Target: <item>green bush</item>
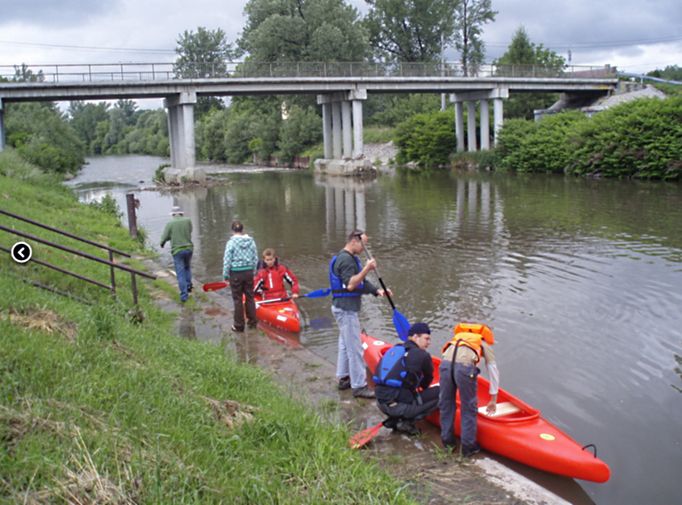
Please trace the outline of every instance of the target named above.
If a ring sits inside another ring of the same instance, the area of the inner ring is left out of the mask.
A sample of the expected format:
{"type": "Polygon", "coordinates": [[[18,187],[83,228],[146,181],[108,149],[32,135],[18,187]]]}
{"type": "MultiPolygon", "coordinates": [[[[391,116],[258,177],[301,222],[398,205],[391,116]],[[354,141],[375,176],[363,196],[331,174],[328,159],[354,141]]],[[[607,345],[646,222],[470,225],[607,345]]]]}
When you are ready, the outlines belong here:
{"type": "Polygon", "coordinates": [[[399,124],[396,130],[395,136],[398,149],[397,161],[400,165],[409,162],[415,162],[422,167],[436,167],[446,165],[455,146],[454,139],[455,139],[454,124],[451,113],[445,112],[418,114],[399,124]]]}
{"type": "Polygon", "coordinates": [[[80,169],[84,162],[85,147],[74,130],[66,121],[55,105],[51,103],[12,103],[7,106],[6,122],[8,146],[15,148],[22,158],[46,171],[60,174],[75,173],[80,169]]]}
{"type": "Polygon", "coordinates": [[[572,135],[574,147],[571,153],[570,173],[581,175],[597,175],[605,177],[620,177],[649,178],[674,180],[679,179],[682,172],[682,96],[662,100],[653,98],[637,100],[617,106],[595,115],[591,120],[579,125],[572,135]]]}
{"type": "Polygon", "coordinates": [[[544,118],[537,123],[520,120],[508,120],[500,132],[498,152],[500,169],[527,172],[569,173],[574,175],[678,180],[682,174],[682,97],[674,97],[663,100],[652,98],[625,103],[601,112],[589,119],[576,111],[566,112],[544,118]]]}

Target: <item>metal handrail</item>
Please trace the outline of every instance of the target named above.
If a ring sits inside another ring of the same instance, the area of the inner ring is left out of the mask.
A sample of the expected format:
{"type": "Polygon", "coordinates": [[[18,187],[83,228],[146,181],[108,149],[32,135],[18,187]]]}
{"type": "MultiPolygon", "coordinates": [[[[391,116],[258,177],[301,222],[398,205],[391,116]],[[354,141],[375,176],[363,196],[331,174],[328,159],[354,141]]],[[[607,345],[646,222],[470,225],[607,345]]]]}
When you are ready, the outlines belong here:
{"type": "Polygon", "coordinates": [[[248,60],[244,61],[229,61],[185,63],[180,67],[174,63],[166,62],[140,63],[115,63],[32,65],[0,65],[0,77],[13,81],[17,80],[49,82],[149,81],[184,79],[246,78],[304,78],[347,77],[351,78],[404,77],[474,78],[489,77],[570,77],[595,78],[616,77],[616,67],[609,66],[567,65],[559,66],[483,64],[465,72],[460,62],[281,62],[261,62],[248,60]]]}
{"type": "MultiPolygon", "coordinates": [[[[64,274],[72,276],[79,279],[109,290],[114,294],[116,294],[115,269],[123,270],[131,274],[131,287],[134,305],[138,305],[138,299],[136,275],[155,280],[155,276],[115,262],[113,257],[114,253],[130,258],[130,254],[107,245],[98,243],[48,225],[0,209],[0,213],[48,230],[79,241],[107,250],[109,257],[108,261],[88,253],[41,238],[31,234],[0,225],[0,231],[4,231],[84,258],[109,266],[111,274],[111,285],[107,285],[98,281],[67,270],[44,261],[32,257],[31,261],[64,274]]],[[[7,248],[0,246],[3,251],[10,252],[7,248]]]]}

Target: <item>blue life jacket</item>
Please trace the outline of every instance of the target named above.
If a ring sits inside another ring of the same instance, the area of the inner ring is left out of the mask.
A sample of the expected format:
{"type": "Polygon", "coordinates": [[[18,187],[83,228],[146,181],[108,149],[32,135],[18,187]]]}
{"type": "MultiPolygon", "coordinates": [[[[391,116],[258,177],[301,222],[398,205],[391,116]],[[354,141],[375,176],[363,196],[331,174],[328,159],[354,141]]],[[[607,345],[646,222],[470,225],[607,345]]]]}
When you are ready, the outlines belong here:
{"type": "Polygon", "coordinates": [[[407,387],[405,380],[408,375],[408,371],[406,367],[405,357],[407,354],[407,350],[403,344],[396,344],[385,353],[378,364],[373,380],[375,384],[388,386],[395,388],[400,388],[407,387]]]}
{"type": "MultiPolygon", "coordinates": [[[[335,264],[338,257],[335,255],[330,262],[329,267],[329,279],[331,290],[332,298],[347,297],[357,297],[362,296],[364,289],[364,281],[357,285],[353,291],[348,291],[342,280],[334,271],[335,264]]],[[[355,256],[351,255],[355,261],[359,272],[363,269],[359,259],[355,256]]]]}

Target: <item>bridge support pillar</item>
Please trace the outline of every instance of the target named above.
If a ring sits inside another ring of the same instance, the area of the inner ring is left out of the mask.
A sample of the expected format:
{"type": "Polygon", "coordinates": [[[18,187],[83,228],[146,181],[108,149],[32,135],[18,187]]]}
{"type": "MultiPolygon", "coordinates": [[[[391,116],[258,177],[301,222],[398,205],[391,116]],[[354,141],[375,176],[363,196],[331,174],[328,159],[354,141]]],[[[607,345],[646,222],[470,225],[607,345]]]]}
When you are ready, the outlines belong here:
{"type": "Polygon", "coordinates": [[[322,105],[323,131],[324,158],[329,159],[332,157],[332,112],[330,103],[326,103],[322,105]]]}
{"type": "Polygon", "coordinates": [[[195,92],[183,92],[165,99],[165,106],[168,110],[168,119],[171,159],[172,171],[166,171],[166,182],[179,182],[186,180],[203,182],[205,178],[204,171],[195,169],[196,160],[194,128],[194,106],[197,100],[195,92]]]}
{"type": "Polygon", "coordinates": [[[1,153],[4,149],[5,145],[5,130],[4,125],[3,106],[2,99],[0,99],[0,151],[1,153]]]}
{"type": "Polygon", "coordinates": [[[352,135],[351,112],[351,103],[347,100],[341,101],[342,123],[343,152],[342,153],[343,159],[350,159],[352,156],[352,135]]]}
{"type": "Polygon", "coordinates": [[[502,98],[495,98],[493,101],[493,110],[494,118],[493,125],[494,139],[494,145],[497,146],[498,144],[498,137],[499,131],[503,124],[503,103],[502,98]]]}
{"type": "Polygon", "coordinates": [[[364,156],[363,121],[362,101],[367,99],[366,89],[354,89],[347,91],[317,96],[317,103],[322,106],[323,125],[324,159],[315,161],[316,169],[320,172],[339,175],[354,175],[373,171],[371,164],[364,156]]]}
{"type": "Polygon", "coordinates": [[[481,100],[480,103],[479,113],[480,115],[480,150],[490,150],[489,113],[489,105],[487,100],[481,100]]]}
{"type": "Polygon", "coordinates": [[[497,145],[497,135],[503,121],[503,99],[508,98],[509,94],[508,86],[500,85],[492,89],[467,92],[454,93],[450,95],[450,100],[455,104],[455,128],[458,152],[464,151],[463,103],[467,103],[467,143],[468,151],[476,151],[477,147],[476,136],[476,114],[475,101],[480,101],[480,127],[481,137],[480,146],[482,151],[490,148],[490,132],[489,105],[488,100],[493,100],[494,132],[494,144],[497,145]]]}
{"type": "Polygon", "coordinates": [[[353,159],[359,159],[364,157],[364,148],[363,125],[363,117],[362,100],[353,100],[352,103],[353,136],[353,159]]]}
{"type": "Polygon", "coordinates": [[[456,148],[457,152],[462,152],[465,150],[464,131],[463,108],[462,102],[455,102],[454,106],[455,112],[455,122],[456,144],[456,148]]]}
{"type": "Polygon", "coordinates": [[[470,152],[474,152],[477,150],[476,133],[476,113],[475,102],[471,101],[467,101],[467,150],[470,152]]]}
{"type": "Polygon", "coordinates": [[[341,159],[342,151],[342,144],[341,131],[342,127],[341,122],[341,106],[340,102],[331,102],[332,114],[332,159],[341,159]]]}

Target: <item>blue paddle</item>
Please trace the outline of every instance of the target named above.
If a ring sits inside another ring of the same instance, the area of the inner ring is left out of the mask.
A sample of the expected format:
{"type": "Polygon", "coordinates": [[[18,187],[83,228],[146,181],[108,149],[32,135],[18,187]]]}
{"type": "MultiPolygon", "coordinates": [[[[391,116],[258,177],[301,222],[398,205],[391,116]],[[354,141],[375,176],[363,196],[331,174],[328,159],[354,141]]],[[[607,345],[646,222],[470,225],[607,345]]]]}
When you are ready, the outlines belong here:
{"type": "MultiPolygon", "coordinates": [[[[403,341],[407,341],[410,324],[406,317],[397,310],[393,301],[377,269],[375,269],[376,274],[382,288],[393,310],[393,316],[392,320],[399,337],[403,341]]],[[[367,245],[363,244],[364,250],[368,259],[371,260],[372,256],[367,245]]]]}

